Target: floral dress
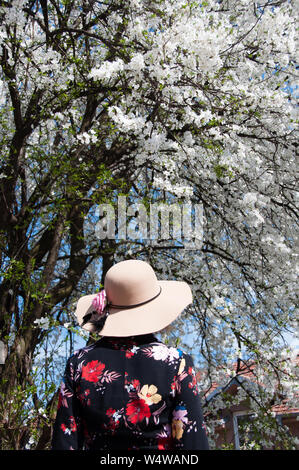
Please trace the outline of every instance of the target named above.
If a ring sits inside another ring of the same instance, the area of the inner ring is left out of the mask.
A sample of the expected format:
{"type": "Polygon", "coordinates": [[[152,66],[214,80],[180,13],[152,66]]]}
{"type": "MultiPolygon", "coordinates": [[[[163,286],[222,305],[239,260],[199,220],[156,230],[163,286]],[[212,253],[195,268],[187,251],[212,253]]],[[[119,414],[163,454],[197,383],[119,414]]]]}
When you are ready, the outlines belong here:
{"type": "Polygon", "coordinates": [[[90,346],[78,350],[68,359],[60,389],[56,419],[53,430],[52,450],[99,450],[104,451],[124,449],[129,450],[153,450],[192,449],[203,450],[209,448],[206,434],[198,388],[191,356],[174,347],[170,347],[160,342],[153,334],[124,338],[104,337],[90,346]]]}

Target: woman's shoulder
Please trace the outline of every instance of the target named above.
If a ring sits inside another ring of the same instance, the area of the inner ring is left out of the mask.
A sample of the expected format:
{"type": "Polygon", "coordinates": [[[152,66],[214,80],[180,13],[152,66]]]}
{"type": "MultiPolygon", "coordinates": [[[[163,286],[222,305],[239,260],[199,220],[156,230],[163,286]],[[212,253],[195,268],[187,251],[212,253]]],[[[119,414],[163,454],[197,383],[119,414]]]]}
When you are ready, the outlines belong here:
{"type": "Polygon", "coordinates": [[[74,350],[70,357],[69,356],[69,361],[73,362],[80,359],[85,356],[89,354],[88,353],[94,350],[97,346],[96,342],[87,346],[82,347],[74,350]]]}
{"type": "Polygon", "coordinates": [[[76,363],[86,360],[88,360],[94,356],[96,348],[101,350],[101,356],[109,357],[109,349],[124,351],[131,357],[136,356],[146,357],[156,361],[162,362],[171,365],[179,364],[184,359],[188,364],[191,356],[180,347],[164,342],[159,339],[156,336],[152,335],[150,336],[136,339],[136,338],[125,338],[125,342],[123,338],[113,338],[103,337],[99,340],[87,346],[75,350],[69,358],[69,362],[76,363]]]}

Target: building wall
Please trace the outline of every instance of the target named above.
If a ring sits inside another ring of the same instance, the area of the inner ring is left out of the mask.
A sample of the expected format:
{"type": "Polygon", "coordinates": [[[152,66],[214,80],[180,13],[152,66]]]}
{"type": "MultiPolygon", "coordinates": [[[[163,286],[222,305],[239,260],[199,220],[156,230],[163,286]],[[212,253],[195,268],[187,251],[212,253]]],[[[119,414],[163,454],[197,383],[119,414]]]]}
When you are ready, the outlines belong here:
{"type": "MultiPolygon", "coordinates": [[[[225,425],[217,428],[216,432],[220,435],[216,438],[216,449],[224,448],[235,449],[234,425],[233,416],[233,412],[245,412],[249,410],[244,406],[233,407],[233,408],[229,410],[223,410],[222,417],[225,421],[225,425]]],[[[299,439],[299,421],[295,419],[298,417],[295,415],[291,416],[280,416],[281,420],[281,424],[288,426],[291,434],[299,439]]],[[[295,446],[299,451],[299,443],[295,446]]],[[[278,448],[274,444],[272,449],[278,448]]]]}
{"type": "MultiPolygon", "coordinates": [[[[299,439],[299,421],[297,420],[297,416],[299,416],[299,415],[297,415],[292,416],[288,416],[282,417],[282,424],[288,426],[291,434],[299,439]]],[[[296,447],[299,451],[299,444],[297,444],[296,447]]]]}

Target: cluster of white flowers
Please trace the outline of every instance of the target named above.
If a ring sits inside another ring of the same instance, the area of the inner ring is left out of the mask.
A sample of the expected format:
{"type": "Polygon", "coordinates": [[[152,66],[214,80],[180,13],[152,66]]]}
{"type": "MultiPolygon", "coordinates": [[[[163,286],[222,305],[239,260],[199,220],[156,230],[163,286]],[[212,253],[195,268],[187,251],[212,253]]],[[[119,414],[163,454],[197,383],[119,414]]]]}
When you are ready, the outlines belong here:
{"type": "Polygon", "coordinates": [[[124,64],[123,60],[119,59],[116,60],[112,62],[105,61],[99,68],[95,67],[90,71],[89,78],[91,78],[104,81],[104,82],[108,81],[113,78],[115,78],[118,74],[120,72],[125,69],[124,68],[124,64]]]}
{"type": "Polygon", "coordinates": [[[87,132],[83,132],[83,133],[77,135],[77,137],[78,141],[82,143],[87,145],[91,143],[95,143],[97,142],[97,138],[96,131],[93,129],[92,129],[87,132]]]}
{"type": "Polygon", "coordinates": [[[169,191],[174,194],[179,198],[184,197],[186,198],[186,200],[190,198],[193,194],[193,188],[189,186],[183,185],[178,185],[180,184],[175,185],[169,180],[161,177],[155,176],[153,182],[153,186],[160,189],[161,190],[169,191]]]}
{"type": "Polygon", "coordinates": [[[126,67],[127,70],[131,70],[138,75],[139,71],[140,72],[144,69],[145,65],[144,58],[143,54],[139,53],[136,53],[138,54],[134,55],[129,63],[126,67]]]}
{"type": "Polygon", "coordinates": [[[28,441],[26,445],[25,444],[25,449],[28,450],[30,450],[32,446],[33,445],[34,445],[36,441],[35,442],[35,438],[32,436],[31,436],[28,441]]]}
{"type": "Polygon", "coordinates": [[[173,347],[167,347],[166,345],[160,344],[162,345],[154,346],[153,345],[152,350],[153,358],[156,360],[169,361],[169,362],[174,361],[174,360],[179,358],[179,353],[177,349],[173,347]]]}
{"type": "Polygon", "coordinates": [[[36,327],[42,328],[40,329],[48,330],[50,327],[50,319],[46,317],[42,317],[42,318],[34,320],[34,322],[32,322],[38,326],[36,327]]]}
{"type": "Polygon", "coordinates": [[[130,132],[132,131],[137,133],[141,133],[143,128],[145,124],[145,119],[141,116],[134,116],[134,113],[125,114],[121,108],[116,106],[110,106],[108,112],[109,116],[117,125],[120,130],[124,132],[130,132]]]}

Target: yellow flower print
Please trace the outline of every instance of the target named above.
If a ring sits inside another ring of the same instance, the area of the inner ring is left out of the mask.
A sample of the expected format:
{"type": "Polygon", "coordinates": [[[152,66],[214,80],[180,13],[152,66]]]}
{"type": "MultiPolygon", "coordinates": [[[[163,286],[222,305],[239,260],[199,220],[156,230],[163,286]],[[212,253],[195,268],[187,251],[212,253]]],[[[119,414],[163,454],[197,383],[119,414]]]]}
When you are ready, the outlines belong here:
{"type": "Polygon", "coordinates": [[[150,386],[146,384],[146,385],[143,386],[141,390],[138,394],[139,398],[142,398],[146,403],[148,405],[156,404],[160,402],[162,398],[161,395],[156,393],[158,388],[154,385],[150,385],[150,386]]]}
{"type": "Polygon", "coordinates": [[[176,406],[176,407],[173,412],[172,425],[172,437],[176,439],[181,439],[184,431],[185,426],[188,425],[187,409],[183,406],[176,406]]]}
{"type": "Polygon", "coordinates": [[[174,419],[173,421],[172,419],[172,437],[179,440],[180,438],[181,440],[184,430],[184,425],[182,421],[174,419]]]}
{"type": "Polygon", "coordinates": [[[183,371],[185,367],[186,362],[184,358],[183,358],[180,363],[179,369],[178,371],[178,375],[180,375],[183,371]]]}

